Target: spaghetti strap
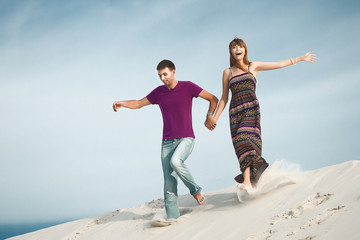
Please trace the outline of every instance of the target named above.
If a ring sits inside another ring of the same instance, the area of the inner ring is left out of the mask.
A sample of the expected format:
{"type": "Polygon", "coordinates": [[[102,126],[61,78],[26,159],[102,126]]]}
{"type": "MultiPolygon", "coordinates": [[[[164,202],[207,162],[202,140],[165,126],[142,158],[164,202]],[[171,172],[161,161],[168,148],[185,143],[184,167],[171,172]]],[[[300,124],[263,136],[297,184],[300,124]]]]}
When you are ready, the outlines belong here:
{"type": "Polygon", "coordinates": [[[230,72],[230,76],[229,81],[232,77],[232,74],[231,67],[229,67],[230,72]]]}
{"type": "Polygon", "coordinates": [[[255,79],[256,81],[256,79],[252,72],[250,72],[250,64],[249,62],[248,69],[248,73],[250,73],[255,79]]]}

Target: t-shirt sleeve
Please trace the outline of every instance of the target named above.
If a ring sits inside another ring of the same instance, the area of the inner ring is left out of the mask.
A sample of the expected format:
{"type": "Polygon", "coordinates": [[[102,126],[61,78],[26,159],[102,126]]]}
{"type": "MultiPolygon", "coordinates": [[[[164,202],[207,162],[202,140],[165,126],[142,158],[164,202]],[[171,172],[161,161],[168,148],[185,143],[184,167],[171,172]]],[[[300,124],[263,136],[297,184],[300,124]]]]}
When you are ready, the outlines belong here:
{"type": "Polygon", "coordinates": [[[192,97],[196,97],[196,98],[198,97],[200,93],[203,89],[197,85],[191,82],[189,82],[189,86],[190,92],[192,96],[192,97]]]}
{"type": "Polygon", "coordinates": [[[158,104],[158,96],[160,91],[160,87],[158,87],[156,88],[146,96],[146,97],[151,104],[158,104]]]}

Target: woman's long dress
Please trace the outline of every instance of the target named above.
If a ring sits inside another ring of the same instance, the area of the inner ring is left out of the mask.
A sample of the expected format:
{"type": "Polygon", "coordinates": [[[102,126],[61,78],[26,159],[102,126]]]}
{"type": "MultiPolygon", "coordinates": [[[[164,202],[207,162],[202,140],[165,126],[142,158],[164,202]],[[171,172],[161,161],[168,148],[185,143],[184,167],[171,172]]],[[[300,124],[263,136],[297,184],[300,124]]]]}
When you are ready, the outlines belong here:
{"type": "MultiPolygon", "coordinates": [[[[240,166],[241,172],[244,172],[246,168],[250,167],[250,179],[252,184],[256,185],[263,171],[267,168],[268,164],[262,156],[261,158],[262,146],[260,120],[260,108],[258,100],[255,94],[256,84],[256,79],[251,72],[247,72],[238,75],[232,76],[229,81],[229,87],[232,93],[232,97],[229,110],[232,141],[240,166]]],[[[239,183],[243,183],[243,176],[241,174],[234,178],[239,183]]]]}

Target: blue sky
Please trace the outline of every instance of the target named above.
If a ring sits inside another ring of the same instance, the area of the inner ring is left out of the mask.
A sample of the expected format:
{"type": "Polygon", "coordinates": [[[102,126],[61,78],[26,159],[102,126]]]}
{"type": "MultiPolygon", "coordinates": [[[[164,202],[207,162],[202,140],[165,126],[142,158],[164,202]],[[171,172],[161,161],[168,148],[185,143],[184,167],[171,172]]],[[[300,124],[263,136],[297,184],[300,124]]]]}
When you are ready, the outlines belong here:
{"type": "MultiPolygon", "coordinates": [[[[40,0],[20,1],[0,0],[0,161],[1,223],[49,221],[98,215],[121,208],[133,206],[162,197],[162,174],[160,162],[160,147],[162,131],[162,120],[158,106],[150,106],[137,111],[122,109],[117,113],[112,112],[112,103],[116,100],[140,99],[161,83],[155,69],[158,62],[165,58],[173,61],[177,66],[176,79],[192,81],[221,98],[221,73],[229,65],[228,45],[235,35],[244,39],[248,46],[250,61],[278,61],[301,55],[311,50],[319,57],[313,64],[303,62],[284,69],[259,73],[257,91],[262,113],[263,155],[270,163],[283,159],[305,171],[360,158],[357,148],[360,144],[359,130],[360,74],[359,66],[360,43],[360,3],[356,1],[209,1],[201,0],[177,1],[50,1],[40,0]]],[[[233,178],[238,172],[238,164],[231,142],[226,109],[222,115],[214,132],[208,131],[203,125],[208,106],[204,100],[195,99],[193,106],[193,123],[197,139],[193,153],[187,162],[196,180],[205,192],[234,186],[233,178]]],[[[186,194],[187,190],[179,183],[180,194],[186,194]]]]}

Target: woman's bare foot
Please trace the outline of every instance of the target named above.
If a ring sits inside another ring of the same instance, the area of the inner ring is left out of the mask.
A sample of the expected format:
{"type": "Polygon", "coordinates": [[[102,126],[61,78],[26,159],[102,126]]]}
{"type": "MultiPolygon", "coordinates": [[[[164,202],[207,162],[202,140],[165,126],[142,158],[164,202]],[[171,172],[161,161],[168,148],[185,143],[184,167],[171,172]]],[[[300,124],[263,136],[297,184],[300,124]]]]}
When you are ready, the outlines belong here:
{"type": "Polygon", "coordinates": [[[249,194],[253,194],[255,191],[255,187],[254,189],[251,183],[247,184],[243,183],[242,184],[238,184],[237,186],[239,189],[244,190],[249,194]]]}

